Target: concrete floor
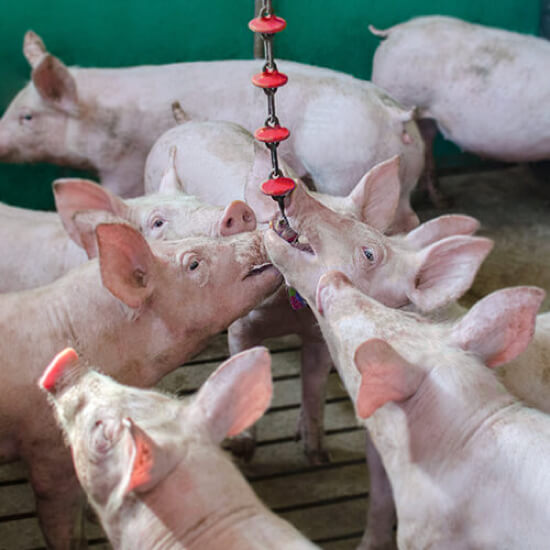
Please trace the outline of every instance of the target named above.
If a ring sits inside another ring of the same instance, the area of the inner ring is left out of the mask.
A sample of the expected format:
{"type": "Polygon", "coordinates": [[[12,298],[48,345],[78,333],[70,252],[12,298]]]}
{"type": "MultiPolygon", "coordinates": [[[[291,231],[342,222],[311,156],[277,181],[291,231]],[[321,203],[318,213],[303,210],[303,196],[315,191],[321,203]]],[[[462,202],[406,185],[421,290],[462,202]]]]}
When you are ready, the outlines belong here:
{"type": "MultiPolygon", "coordinates": [[[[329,550],[346,550],[355,548],[363,531],[368,489],[368,482],[364,462],[364,434],[356,425],[352,409],[336,373],[331,376],[327,400],[326,424],[327,434],[326,443],[332,457],[332,464],[309,468],[294,435],[300,396],[299,373],[299,342],[294,338],[284,338],[268,343],[274,354],[275,397],[271,408],[258,425],[258,447],[253,461],[242,468],[265,503],[294,524],[323,548],[329,550]]],[[[534,284],[550,290],[550,271],[547,267],[550,260],[550,187],[537,182],[527,167],[512,166],[507,168],[466,174],[447,175],[441,178],[441,189],[454,203],[446,212],[466,213],[477,217],[482,223],[481,234],[495,239],[495,248],[482,267],[473,287],[463,301],[468,305],[497,288],[519,284],[534,284]]],[[[43,548],[43,542],[34,513],[34,504],[22,463],[0,467],[0,550],[23,550],[43,548]]],[[[225,338],[221,336],[214,340],[209,348],[192,362],[168,376],[161,383],[162,388],[182,393],[196,389],[227,354],[225,338]]],[[[91,548],[104,550],[110,548],[97,525],[90,525],[88,530],[91,548]]],[[[444,213],[416,200],[415,205],[422,219],[425,220],[444,213]]],[[[544,309],[550,309],[550,298],[546,298],[544,309]]]]}

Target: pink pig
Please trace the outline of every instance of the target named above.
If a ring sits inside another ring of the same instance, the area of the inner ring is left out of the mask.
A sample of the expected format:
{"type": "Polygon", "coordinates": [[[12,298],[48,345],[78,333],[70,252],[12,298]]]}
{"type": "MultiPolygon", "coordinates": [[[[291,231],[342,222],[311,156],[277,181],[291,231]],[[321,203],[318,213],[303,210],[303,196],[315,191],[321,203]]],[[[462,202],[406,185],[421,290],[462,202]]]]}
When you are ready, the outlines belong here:
{"type": "MultiPolygon", "coordinates": [[[[121,196],[136,196],[143,193],[143,173],[146,155],[157,138],[175,124],[169,106],[178,99],[190,120],[226,120],[238,123],[251,132],[261,124],[265,109],[265,95],[251,84],[250,78],[261,69],[261,63],[255,60],[186,63],[113,69],[68,68],[59,59],[48,53],[41,39],[30,30],[25,36],[23,51],[32,68],[31,81],[14,99],[0,120],[0,159],[11,162],[43,161],[96,170],[102,183],[121,196]]],[[[298,176],[308,175],[323,192],[346,194],[369,168],[394,155],[402,155],[401,175],[407,195],[415,185],[423,165],[423,143],[410,111],[404,109],[383,91],[372,84],[332,70],[282,60],[278,68],[288,74],[291,84],[283,90],[278,106],[280,119],[292,129],[292,136],[281,147],[281,153],[298,176]]]]}
{"type": "Polygon", "coordinates": [[[513,162],[524,162],[550,158],[550,116],[546,106],[550,92],[550,81],[546,76],[550,60],[550,43],[541,37],[536,37],[470,23],[452,17],[430,16],[415,18],[382,31],[371,28],[372,33],[385,38],[376,51],[373,63],[372,80],[405,105],[416,108],[420,126],[426,139],[427,171],[434,172],[432,143],[438,129],[449,139],[464,149],[484,157],[513,162]]]}
{"type": "Polygon", "coordinates": [[[50,395],[57,417],[70,445],[77,475],[114,548],[121,549],[159,550],[163,548],[193,550],[312,549],[317,548],[290,525],[266,509],[219,445],[225,436],[234,436],[257,420],[270,405],[272,386],[269,352],[264,348],[254,348],[234,356],[221,365],[208,379],[193,398],[183,402],[163,394],[121,385],[109,377],[81,365],[74,350],[68,348],[54,359],[42,377],[40,384],[50,395]]]}
{"type": "MultiPolygon", "coordinates": [[[[517,287],[496,292],[480,301],[461,319],[454,323],[432,323],[417,315],[385,307],[357,290],[341,272],[330,272],[322,277],[315,291],[307,279],[303,290],[311,301],[343,381],[382,458],[390,479],[397,509],[399,548],[545,548],[550,535],[548,503],[550,491],[550,416],[525,406],[508,392],[486,366],[493,367],[513,359],[525,349],[533,335],[537,310],[544,298],[544,291],[531,287],[517,287]]],[[[364,540],[361,549],[375,548],[364,540]]]]}
{"type": "MultiPolygon", "coordinates": [[[[294,277],[301,274],[318,278],[328,269],[344,269],[362,288],[394,307],[412,304],[425,310],[439,308],[457,299],[469,288],[481,263],[492,247],[492,242],[487,239],[468,236],[478,228],[478,222],[466,216],[444,216],[423,224],[408,234],[388,237],[382,234],[391,221],[398,202],[399,192],[395,163],[389,161],[373,169],[347,200],[357,200],[357,210],[370,225],[326,207],[300,185],[285,202],[290,224],[304,243],[293,246],[269,230],[265,237],[268,252],[291,286],[295,286],[294,277]]],[[[328,459],[322,448],[322,417],[325,383],[332,364],[328,351],[309,310],[305,309],[290,314],[283,288],[277,298],[271,298],[230,327],[230,348],[233,352],[259,343],[266,332],[274,336],[294,331],[303,337],[302,371],[303,401],[299,429],[306,446],[306,452],[314,463],[328,459]],[[284,316],[285,321],[275,323],[274,319],[284,316]]]]}
{"type": "Polygon", "coordinates": [[[239,232],[252,230],[256,227],[255,215],[243,201],[233,201],[225,209],[204,204],[194,197],[178,191],[172,186],[173,169],[164,174],[158,193],[124,201],[106,189],[88,180],[78,179],[63,179],[54,181],[53,188],[58,214],[47,212],[27,210],[0,204],[0,292],[8,292],[35,287],[50,283],[71,269],[97,254],[94,229],[97,224],[109,221],[124,221],[139,229],[146,238],[152,240],[173,240],[179,238],[195,236],[228,236],[239,232]]]}
{"type": "Polygon", "coordinates": [[[70,454],[63,449],[62,437],[47,410],[45,395],[39,391],[36,382],[44,367],[59,350],[67,346],[74,347],[85,361],[102,365],[104,372],[123,383],[144,387],[151,386],[204,347],[210,337],[253,308],[280,285],[281,276],[269,265],[259,232],[249,232],[221,239],[196,238],[184,240],[148,243],[141,234],[130,226],[121,224],[101,224],[96,228],[98,258],[72,270],[49,286],[0,296],[3,367],[3,398],[0,405],[0,455],[5,462],[21,457],[30,468],[30,480],[36,497],[38,517],[49,548],[68,549],[77,545],[81,535],[77,529],[81,503],[79,487],[72,468],[70,454]]]}

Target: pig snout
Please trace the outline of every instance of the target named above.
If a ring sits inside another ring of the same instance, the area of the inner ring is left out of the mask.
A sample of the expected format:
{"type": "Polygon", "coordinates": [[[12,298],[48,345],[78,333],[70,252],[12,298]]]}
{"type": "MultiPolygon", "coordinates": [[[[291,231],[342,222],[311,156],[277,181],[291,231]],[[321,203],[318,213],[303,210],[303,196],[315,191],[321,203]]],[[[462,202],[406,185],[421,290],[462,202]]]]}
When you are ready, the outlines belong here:
{"type": "Polygon", "coordinates": [[[79,358],[75,350],[71,348],[66,348],[55,356],[46,369],[39,382],[39,386],[44,390],[54,395],[67,386],[68,381],[73,378],[74,374],[78,371],[79,358]]]}
{"type": "Polygon", "coordinates": [[[239,233],[253,231],[256,227],[256,218],[254,213],[250,207],[242,201],[238,200],[230,203],[225,210],[220,225],[219,234],[224,237],[239,233]]]}

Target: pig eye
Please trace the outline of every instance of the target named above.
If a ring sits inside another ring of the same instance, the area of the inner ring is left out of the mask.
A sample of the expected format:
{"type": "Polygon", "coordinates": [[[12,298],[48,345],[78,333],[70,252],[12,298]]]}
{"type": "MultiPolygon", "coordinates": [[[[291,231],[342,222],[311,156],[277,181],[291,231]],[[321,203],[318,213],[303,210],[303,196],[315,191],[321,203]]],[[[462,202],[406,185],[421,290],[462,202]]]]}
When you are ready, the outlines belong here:
{"type": "Polygon", "coordinates": [[[363,250],[364,255],[367,259],[367,260],[371,261],[371,262],[375,260],[375,256],[373,251],[369,248],[364,247],[363,250]]]}
{"type": "Polygon", "coordinates": [[[189,270],[192,271],[198,268],[199,264],[200,263],[196,260],[193,260],[189,265],[189,270]]]}
{"type": "Polygon", "coordinates": [[[33,115],[30,113],[27,113],[20,115],[19,119],[21,124],[32,120],[33,119],[33,115]]]}
{"type": "Polygon", "coordinates": [[[156,218],[153,222],[152,225],[154,228],[158,228],[162,227],[165,223],[165,220],[164,220],[160,218],[156,218]]]}

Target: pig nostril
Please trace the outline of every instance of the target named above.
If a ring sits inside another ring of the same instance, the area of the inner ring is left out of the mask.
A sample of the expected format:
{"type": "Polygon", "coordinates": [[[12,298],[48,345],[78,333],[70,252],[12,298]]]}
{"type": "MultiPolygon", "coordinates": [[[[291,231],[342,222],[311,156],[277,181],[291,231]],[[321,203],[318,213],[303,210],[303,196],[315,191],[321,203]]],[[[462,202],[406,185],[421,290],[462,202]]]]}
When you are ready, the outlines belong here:
{"type": "Polygon", "coordinates": [[[253,220],[252,219],[249,213],[245,213],[243,216],[243,219],[244,223],[248,224],[249,223],[253,220]]]}
{"type": "Polygon", "coordinates": [[[230,228],[233,224],[233,218],[229,218],[226,220],[226,224],[225,224],[227,228],[230,228]]]}

